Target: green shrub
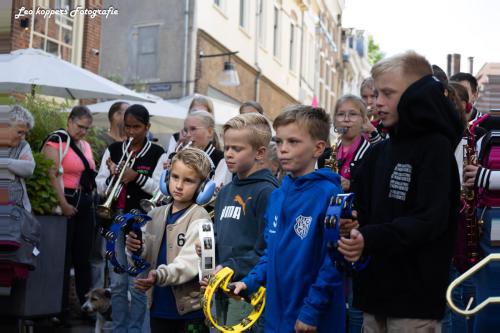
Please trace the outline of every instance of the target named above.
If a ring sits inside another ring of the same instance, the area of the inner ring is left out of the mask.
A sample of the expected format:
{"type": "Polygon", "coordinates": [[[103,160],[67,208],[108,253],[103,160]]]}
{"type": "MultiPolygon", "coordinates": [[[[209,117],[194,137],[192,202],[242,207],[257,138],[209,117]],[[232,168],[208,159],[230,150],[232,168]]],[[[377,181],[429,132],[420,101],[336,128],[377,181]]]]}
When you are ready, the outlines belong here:
{"type": "Polygon", "coordinates": [[[28,195],[31,203],[33,213],[37,215],[51,215],[58,204],[58,202],[55,190],[52,185],[48,174],[48,170],[55,165],[52,160],[48,159],[40,152],[33,152],[33,156],[36,164],[36,167],[33,176],[26,181],[28,195]]]}
{"type": "Polygon", "coordinates": [[[33,96],[29,95],[22,101],[19,104],[31,112],[35,120],[35,127],[31,129],[27,137],[27,140],[34,151],[38,151],[41,147],[43,141],[49,133],[57,129],[66,127],[67,119],[68,114],[61,111],[70,107],[69,103],[59,103],[54,100],[47,100],[37,96],[33,96]]]}

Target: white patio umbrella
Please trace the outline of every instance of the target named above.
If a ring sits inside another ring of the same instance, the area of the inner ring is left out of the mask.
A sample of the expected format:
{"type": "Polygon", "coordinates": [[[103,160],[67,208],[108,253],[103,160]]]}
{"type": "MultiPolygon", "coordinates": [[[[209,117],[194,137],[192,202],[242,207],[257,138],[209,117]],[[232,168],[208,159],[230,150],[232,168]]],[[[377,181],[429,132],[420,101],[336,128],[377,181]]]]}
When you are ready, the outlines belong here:
{"type": "Polygon", "coordinates": [[[124,98],[137,101],[146,101],[150,100],[127,88],[50,54],[38,49],[20,49],[7,54],[0,54],[0,92],[7,93],[17,92],[22,93],[31,93],[36,86],[42,95],[56,96],[69,99],[111,99],[124,98]]]}
{"type": "MultiPolygon", "coordinates": [[[[239,114],[239,104],[231,103],[221,99],[208,96],[204,96],[210,99],[213,103],[214,107],[214,113],[215,121],[216,125],[222,126],[224,124],[230,119],[239,114]]],[[[189,106],[194,96],[195,95],[191,95],[177,100],[169,100],[172,102],[187,109],[189,106]]],[[[204,95],[196,94],[202,96],[204,95]]]]}
{"type": "Polygon", "coordinates": [[[155,101],[154,103],[148,102],[140,102],[128,100],[114,100],[88,105],[87,106],[94,114],[94,125],[101,127],[105,127],[109,126],[107,114],[112,104],[118,101],[123,101],[130,104],[140,104],[146,107],[152,117],[151,120],[151,130],[155,135],[173,133],[181,129],[184,121],[187,115],[187,108],[182,107],[173,103],[163,100],[157,96],[140,94],[144,97],[155,101]]]}

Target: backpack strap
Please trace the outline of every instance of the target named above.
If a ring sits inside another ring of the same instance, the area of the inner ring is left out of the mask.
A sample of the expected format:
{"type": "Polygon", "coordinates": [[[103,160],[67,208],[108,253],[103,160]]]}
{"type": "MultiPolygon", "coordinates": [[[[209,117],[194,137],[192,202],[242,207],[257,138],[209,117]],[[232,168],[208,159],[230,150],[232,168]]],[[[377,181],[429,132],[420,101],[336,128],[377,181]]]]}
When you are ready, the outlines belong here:
{"type": "Polygon", "coordinates": [[[51,132],[44,141],[41,146],[42,150],[46,143],[50,141],[53,142],[57,141],[59,144],[59,165],[58,174],[61,175],[64,173],[64,169],[62,165],[62,162],[67,154],[69,150],[71,143],[71,138],[65,129],[59,129],[58,130],[51,132]],[[63,141],[64,142],[68,143],[67,144],[63,151],[63,149],[62,145],[63,141]]]}

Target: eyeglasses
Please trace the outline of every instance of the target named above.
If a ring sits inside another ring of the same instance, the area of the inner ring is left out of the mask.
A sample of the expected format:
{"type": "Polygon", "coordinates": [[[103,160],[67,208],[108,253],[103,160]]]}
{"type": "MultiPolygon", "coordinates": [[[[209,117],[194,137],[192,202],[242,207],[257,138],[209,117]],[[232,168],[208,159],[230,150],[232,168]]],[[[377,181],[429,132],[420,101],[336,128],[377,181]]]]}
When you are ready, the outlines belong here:
{"type": "Polygon", "coordinates": [[[362,114],[355,112],[338,112],[335,116],[336,119],[351,119],[351,120],[355,119],[362,116],[360,115],[362,114]]]}
{"type": "Polygon", "coordinates": [[[186,135],[190,133],[195,133],[198,129],[202,129],[206,127],[200,126],[197,127],[193,127],[185,128],[182,129],[184,135],[186,135]]]}
{"type": "Polygon", "coordinates": [[[91,128],[80,124],[79,124],[75,122],[74,123],[78,128],[79,130],[84,131],[89,131],[90,129],[91,128]]]}

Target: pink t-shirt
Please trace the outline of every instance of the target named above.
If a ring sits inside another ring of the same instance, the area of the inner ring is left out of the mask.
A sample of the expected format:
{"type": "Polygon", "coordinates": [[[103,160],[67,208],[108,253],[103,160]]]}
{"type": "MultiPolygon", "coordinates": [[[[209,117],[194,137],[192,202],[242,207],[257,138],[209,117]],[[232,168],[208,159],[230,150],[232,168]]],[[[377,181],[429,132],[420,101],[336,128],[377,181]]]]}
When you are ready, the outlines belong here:
{"type": "MultiPolygon", "coordinates": [[[[62,166],[64,170],[63,175],[62,174],[63,180],[64,188],[73,189],[78,189],[81,175],[85,169],[84,164],[71,147],[62,161],[62,166]]],[[[83,148],[83,153],[87,160],[91,168],[91,169],[95,170],[95,163],[93,159],[92,151],[89,143],[83,140],[79,140],[82,144],[83,148]]],[[[59,152],[59,143],[50,141],[46,144],[55,149],[59,152]]],[[[64,152],[67,143],[63,142],[62,145],[62,151],[64,152]]]]}
{"type": "Polygon", "coordinates": [[[361,136],[358,136],[354,141],[349,147],[345,147],[341,145],[337,156],[337,160],[343,159],[342,166],[339,171],[339,174],[343,177],[350,180],[351,178],[351,174],[350,165],[355,153],[359,146],[361,142],[361,136]]]}

